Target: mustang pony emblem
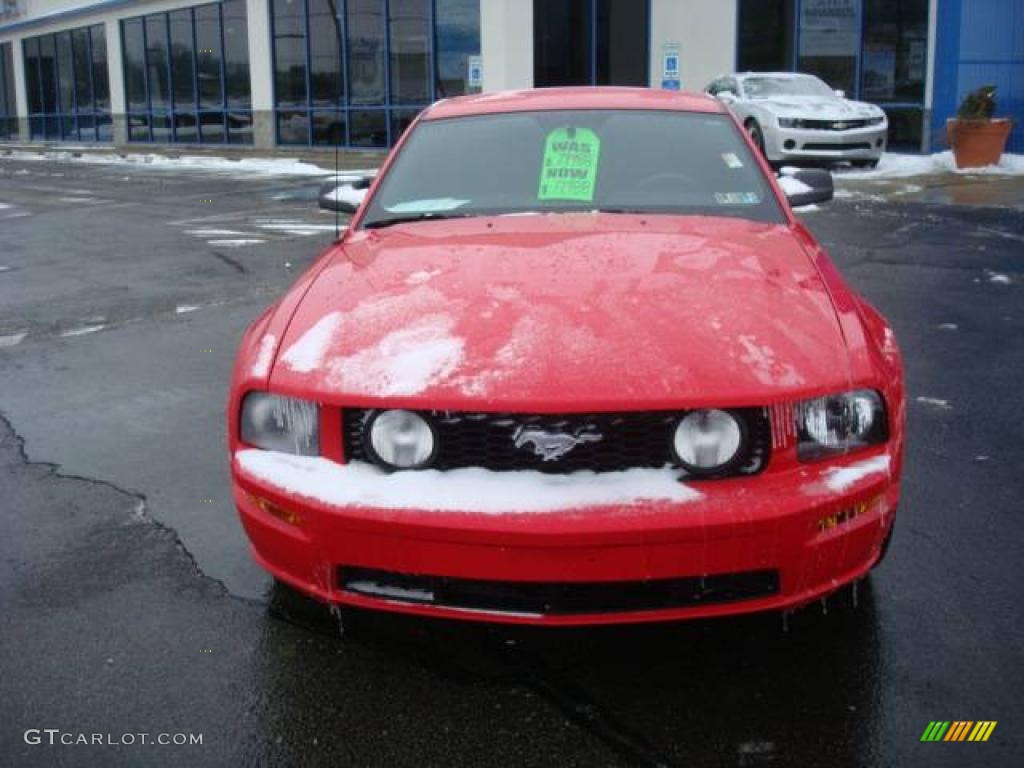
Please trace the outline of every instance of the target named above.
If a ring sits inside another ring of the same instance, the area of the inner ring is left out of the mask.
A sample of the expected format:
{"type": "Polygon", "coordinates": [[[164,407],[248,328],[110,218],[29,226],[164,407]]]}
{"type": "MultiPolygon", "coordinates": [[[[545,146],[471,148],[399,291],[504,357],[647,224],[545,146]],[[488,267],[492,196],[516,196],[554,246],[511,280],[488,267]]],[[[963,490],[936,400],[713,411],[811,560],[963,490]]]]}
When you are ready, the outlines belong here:
{"type": "Polygon", "coordinates": [[[514,444],[517,449],[527,445],[532,445],[533,452],[545,462],[556,460],[568,453],[581,443],[597,442],[603,440],[603,434],[581,431],[574,435],[560,432],[550,432],[540,428],[520,426],[513,435],[514,444]]]}

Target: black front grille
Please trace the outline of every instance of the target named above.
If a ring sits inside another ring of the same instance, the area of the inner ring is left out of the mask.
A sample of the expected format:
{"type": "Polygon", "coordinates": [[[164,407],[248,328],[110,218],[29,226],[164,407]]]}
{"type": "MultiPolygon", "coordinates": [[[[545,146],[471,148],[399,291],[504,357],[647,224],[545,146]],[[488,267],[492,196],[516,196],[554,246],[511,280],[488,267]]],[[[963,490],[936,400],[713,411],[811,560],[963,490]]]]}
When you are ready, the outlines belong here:
{"type": "Polygon", "coordinates": [[[824,120],[802,120],[801,128],[815,130],[840,131],[863,128],[872,125],[871,119],[853,119],[840,121],[824,120]]]}
{"type": "Polygon", "coordinates": [[[765,570],[657,580],[609,582],[525,582],[491,581],[407,574],[355,567],[340,567],[338,584],[346,591],[396,602],[457,608],[495,613],[550,615],[621,613],[733,602],[770,596],[779,593],[778,571],[765,570]]]}
{"type": "MultiPolygon", "coordinates": [[[[574,414],[529,414],[420,411],[434,426],[438,450],[430,467],[443,470],[467,467],[481,467],[497,471],[534,470],[551,473],[566,473],[581,470],[604,472],[638,468],[657,468],[676,464],[671,447],[676,425],[685,412],[669,411],[574,414]],[[571,437],[579,441],[563,455],[546,459],[537,453],[536,445],[529,441],[530,430],[571,437]]],[[[771,432],[765,408],[747,408],[731,411],[745,423],[748,439],[740,457],[721,476],[750,475],[761,471],[767,463],[771,446],[771,432]]],[[[375,411],[359,409],[344,409],[343,416],[345,455],[351,460],[372,462],[366,430],[375,411]]],[[[680,467],[681,477],[687,473],[680,467]]]]}

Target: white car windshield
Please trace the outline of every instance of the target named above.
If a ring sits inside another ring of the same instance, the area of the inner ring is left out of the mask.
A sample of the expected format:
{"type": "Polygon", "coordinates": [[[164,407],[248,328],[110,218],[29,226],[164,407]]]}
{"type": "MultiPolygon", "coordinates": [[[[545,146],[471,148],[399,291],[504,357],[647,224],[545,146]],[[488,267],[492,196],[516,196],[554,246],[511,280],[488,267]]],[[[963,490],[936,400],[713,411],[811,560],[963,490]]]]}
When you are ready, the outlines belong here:
{"type": "Polygon", "coordinates": [[[813,76],[785,77],[759,76],[743,79],[743,87],[745,96],[750,99],[768,99],[789,96],[800,96],[835,97],[835,93],[821,80],[813,76]]]}

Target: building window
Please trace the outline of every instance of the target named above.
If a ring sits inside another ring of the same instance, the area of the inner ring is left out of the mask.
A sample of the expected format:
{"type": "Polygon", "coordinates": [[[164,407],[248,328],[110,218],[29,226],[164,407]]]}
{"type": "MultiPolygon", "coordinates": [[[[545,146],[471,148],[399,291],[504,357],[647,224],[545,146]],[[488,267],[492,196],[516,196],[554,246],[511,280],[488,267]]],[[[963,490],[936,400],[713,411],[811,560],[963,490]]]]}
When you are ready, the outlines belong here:
{"type": "Polygon", "coordinates": [[[0,139],[18,139],[18,127],[14,80],[12,43],[2,43],[0,47],[0,139]]]}
{"type": "Polygon", "coordinates": [[[468,93],[468,58],[479,54],[479,0],[272,0],[275,113],[278,143],[384,148],[392,145],[423,107],[440,97],[468,93]]]}
{"type": "Polygon", "coordinates": [[[763,71],[794,69],[816,75],[834,88],[843,90],[852,98],[876,103],[885,109],[890,122],[889,147],[920,150],[923,126],[928,26],[928,0],[739,0],[737,69],[763,71]]]}
{"type": "Polygon", "coordinates": [[[24,39],[23,44],[26,88],[28,96],[30,133],[32,138],[58,139],[81,141],[110,141],[112,137],[105,31],[102,24],[24,39]]]}
{"type": "Polygon", "coordinates": [[[792,68],[794,49],[795,17],[795,0],[740,0],[737,70],[742,71],[783,71],[792,68]]]}
{"type": "Polygon", "coordinates": [[[127,110],[127,136],[130,141],[181,143],[251,144],[253,139],[246,0],[226,0],[219,2],[123,20],[121,26],[127,110]]]}
{"type": "Polygon", "coordinates": [[[534,84],[538,87],[582,85],[647,86],[649,5],[645,0],[534,0],[534,84]]]}
{"type": "Polygon", "coordinates": [[[435,38],[436,42],[435,63],[435,99],[462,95],[470,92],[469,73],[470,58],[480,54],[480,0],[435,0],[435,38]]]}

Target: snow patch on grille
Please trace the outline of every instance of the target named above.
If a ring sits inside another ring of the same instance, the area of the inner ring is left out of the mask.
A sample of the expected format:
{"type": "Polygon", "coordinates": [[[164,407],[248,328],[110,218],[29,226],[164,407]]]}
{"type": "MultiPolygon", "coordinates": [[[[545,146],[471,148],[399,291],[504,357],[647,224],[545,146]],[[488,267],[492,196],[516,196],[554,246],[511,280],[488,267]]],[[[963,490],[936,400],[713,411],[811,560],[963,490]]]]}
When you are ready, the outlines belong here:
{"type": "Polygon", "coordinates": [[[255,449],[243,449],[234,455],[240,469],[253,478],[286,492],[332,506],[502,514],[546,512],[598,506],[627,506],[649,501],[691,502],[702,498],[702,494],[678,481],[678,472],[667,469],[639,469],[602,473],[583,471],[558,476],[532,471],[496,472],[479,468],[468,468],[445,471],[432,470],[386,473],[369,464],[357,463],[342,465],[321,457],[305,457],[255,449]]]}

